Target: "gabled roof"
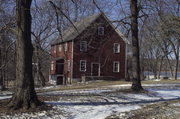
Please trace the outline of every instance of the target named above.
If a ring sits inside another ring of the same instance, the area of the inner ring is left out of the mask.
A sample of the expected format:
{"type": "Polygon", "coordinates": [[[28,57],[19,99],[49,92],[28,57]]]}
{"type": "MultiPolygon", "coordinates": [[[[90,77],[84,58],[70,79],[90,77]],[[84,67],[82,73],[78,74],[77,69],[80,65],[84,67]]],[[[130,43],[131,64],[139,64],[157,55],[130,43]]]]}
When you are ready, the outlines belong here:
{"type": "Polygon", "coordinates": [[[55,45],[56,44],[65,42],[70,41],[74,39],[80,34],[88,27],[98,18],[102,15],[115,30],[118,34],[125,42],[125,43],[129,43],[129,42],[125,36],[116,28],[115,27],[103,13],[99,13],[95,14],[91,16],[86,17],[86,18],[74,23],[74,26],[72,26],[68,28],[64,31],[63,30],[62,37],[63,38],[58,38],[53,40],[51,43],[51,45],[55,45]]]}

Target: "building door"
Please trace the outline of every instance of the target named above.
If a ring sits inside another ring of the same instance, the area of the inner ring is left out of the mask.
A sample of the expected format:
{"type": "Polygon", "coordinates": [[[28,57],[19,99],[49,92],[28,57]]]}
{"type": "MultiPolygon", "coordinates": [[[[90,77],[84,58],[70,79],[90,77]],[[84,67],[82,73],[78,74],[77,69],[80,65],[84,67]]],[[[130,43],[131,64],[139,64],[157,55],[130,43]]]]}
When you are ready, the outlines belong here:
{"type": "Polygon", "coordinates": [[[60,59],[56,61],[56,74],[63,75],[64,67],[64,59],[60,59]]]}
{"type": "Polygon", "coordinates": [[[92,63],[91,66],[91,75],[94,76],[100,76],[100,64],[98,63],[92,63]]]}

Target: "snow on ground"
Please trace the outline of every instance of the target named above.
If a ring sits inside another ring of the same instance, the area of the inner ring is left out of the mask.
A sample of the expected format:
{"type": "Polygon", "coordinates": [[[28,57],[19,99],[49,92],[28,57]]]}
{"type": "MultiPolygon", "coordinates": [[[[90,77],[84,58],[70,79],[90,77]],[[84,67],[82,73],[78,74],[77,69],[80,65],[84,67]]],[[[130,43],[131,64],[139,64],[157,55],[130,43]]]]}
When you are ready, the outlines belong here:
{"type": "Polygon", "coordinates": [[[117,85],[105,86],[103,87],[113,87],[115,88],[122,87],[120,88],[125,87],[130,87],[132,85],[130,84],[119,84],[121,85],[117,85]]]}
{"type": "Polygon", "coordinates": [[[54,85],[52,86],[48,86],[37,88],[35,88],[36,90],[41,89],[49,89],[61,87],[58,85],[54,85]]]}
{"type": "MultiPolygon", "coordinates": [[[[52,105],[53,105],[53,108],[57,111],[42,112],[34,114],[25,114],[25,117],[29,117],[36,118],[36,117],[41,118],[47,118],[52,119],[50,118],[72,119],[103,119],[113,114],[117,114],[132,110],[135,110],[141,108],[141,106],[146,104],[153,103],[161,101],[165,101],[177,99],[180,99],[180,84],[152,84],[144,85],[144,88],[150,92],[148,93],[124,93],[119,91],[119,89],[129,88],[130,84],[126,84],[122,85],[116,85],[104,87],[102,87],[94,89],[79,89],[60,91],[55,91],[40,93],[38,95],[48,96],[48,97],[52,96],[56,96],[59,97],[59,101],[46,101],[45,103],[52,105]]],[[[179,104],[180,103],[175,104],[178,106],[179,104]]]]}
{"type": "Polygon", "coordinates": [[[4,96],[0,95],[0,100],[7,99],[11,98],[13,96],[4,96]]]}
{"type": "MultiPolygon", "coordinates": [[[[180,85],[180,84],[176,84],[172,83],[173,84],[144,84],[141,86],[151,86],[153,87],[162,86],[160,87],[165,86],[173,86],[180,85]]],[[[111,88],[109,87],[116,88],[124,88],[122,87],[127,88],[131,87],[132,84],[119,84],[121,85],[117,85],[105,86],[103,87],[108,87],[111,88]]]]}
{"type": "MultiPolygon", "coordinates": [[[[142,93],[138,94],[134,93],[122,93],[118,92],[114,93],[114,91],[116,91],[121,87],[125,87],[130,85],[119,85],[111,86],[111,89],[99,89],[93,90],[95,89],[81,90],[65,91],[63,92],[59,91],[48,93],[53,95],[54,94],[59,95],[63,93],[64,94],[68,94],[68,96],[72,96],[80,94],[83,96],[84,94],[84,97],[76,97],[75,99],[71,99],[67,101],[66,100],[62,100],[58,102],[46,102],[47,104],[51,104],[58,110],[63,110],[65,119],[103,119],[106,117],[115,113],[126,112],[126,111],[135,110],[141,108],[141,104],[142,105],[149,103],[153,103],[161,101],[166,101],[176,99],[180,99],[180,87],[175,87],[175,89],[174,90],[174,86],[180,86],[179,84],[165,84],[149,85],[145,85],[148,86],[147,90],[151,92],[149,93],[142,93]],[[95,96],[87,97],[87,95],[91,95],[94,94],[98,94],[98,96],[95,96]],[[161,88],[156,88],[157,86],[161,88]]],[[[43,95],[47,95],[45,94],[40,94],[43,95]]]]}
{"type": "Polygon", "coordinates": [[[170,86],[170,87],[179,86],[180,84],[180,83],[175,84],[177,83],[173,83],[171,84],[144,84],[141,86],[150,86],[155,87],[159,86],[164,87],[165,85],[166,88],[170,86]]]}
{"type": "Polygon", "coordinates": [[[12,96],[12,92],[6,91],[0,91],[0,100],[7,99],[11,98],[12,96]]]}
{"type": "Polygon", "coordinates": [[[152,92],[156,92],[157,93],[156,96],[161,98],[162,99],[177,99],[175,98],[180,99],[180,89],[147,89],[152,92]]]}
{"type": "MultiPolygon", "coordinates": [[[[180,108],[180,103],[177,103],[173,104],[173,106],[179,106],[180,108]]],[[[180,113],[180,112],[179,111],[179,113],[180,113]]]]}
{"type": "Polygon", "coordinates": [[[64,110],[68,110],[68,111],[67,115],[64,115],[64,118],[71,119],[103,119],[112,114],[112,112],[115,113],[119,112],[123,112],[133,110],[139,109],[140,107],[141,106],[123,105],[100,105],[98,106],[78,106],[68,107],[68,106],[64,108],[64,110]],[[68,114],[69,113],[71,114],[68,114]]]}

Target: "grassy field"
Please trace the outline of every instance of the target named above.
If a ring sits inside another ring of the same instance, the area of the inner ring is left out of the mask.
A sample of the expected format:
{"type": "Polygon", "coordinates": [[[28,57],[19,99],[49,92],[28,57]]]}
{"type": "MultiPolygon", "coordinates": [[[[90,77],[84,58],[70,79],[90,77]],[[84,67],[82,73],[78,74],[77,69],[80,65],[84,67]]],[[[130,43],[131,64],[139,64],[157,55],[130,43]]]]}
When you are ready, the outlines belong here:
{"type": "MultiPolygon", "coordinates": [[[[129,81],[106,81],[98,80],[96,81],[91,81],[82,83],[78,82],[80,83],[74,83],[71,85],[64,86],[62,85],[57,86],[53,88],[45,89],[44,90],[43,88],[43,92],[50,91],[65,90],[81,89],[97,88],[105,86],[114,85],[120,85],[127,84],[131,85],[133,83],[129,81]]],[[[180,80],[165,80],[157,81],[150,80],[146,81],[142,81],[142,85],[147,84],[163,84],[176,83],[180,83],[180,80]]],[[[42,90],[42,89],[39,89],[36,91],[41,92],[42,90]]]]}

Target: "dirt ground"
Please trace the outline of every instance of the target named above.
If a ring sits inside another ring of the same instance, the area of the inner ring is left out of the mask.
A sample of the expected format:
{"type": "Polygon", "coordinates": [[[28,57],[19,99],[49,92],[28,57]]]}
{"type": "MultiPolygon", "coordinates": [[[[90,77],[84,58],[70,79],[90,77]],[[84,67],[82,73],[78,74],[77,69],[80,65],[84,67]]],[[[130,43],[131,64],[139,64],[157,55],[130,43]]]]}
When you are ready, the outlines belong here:
{"type": "Polygon", "coordinates": [[[119,113],[118,115],[116,114],[117,115],[112,115],[106,118],[107,119],[180,119],[180,100],[173,100],[175,101],[159,102],[161,103],[150,104],[142,107],[141,109],[135,110],[129,112],[119,113]]]}

